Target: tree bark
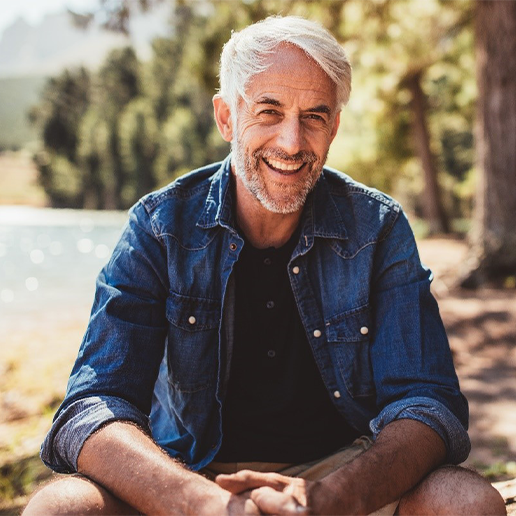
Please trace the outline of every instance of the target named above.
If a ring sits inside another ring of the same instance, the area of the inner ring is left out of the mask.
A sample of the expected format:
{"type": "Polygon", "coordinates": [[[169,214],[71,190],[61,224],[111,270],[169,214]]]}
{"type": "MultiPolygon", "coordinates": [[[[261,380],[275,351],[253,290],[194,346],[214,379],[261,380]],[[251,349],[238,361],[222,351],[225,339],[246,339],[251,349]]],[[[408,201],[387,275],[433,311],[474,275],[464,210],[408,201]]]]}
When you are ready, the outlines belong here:
{"type": "Polygon", "coordinates": [[[427,125],[426,114],[426,100],[425,95],[421,87],[421,72],[417,72],[407,77],[405,81],[411,93],[412,99],[411,106],[412,108],[413,128],[417,152],[419,156],[424,173],[425,187],[422,200],[424,217],[429,225],[429,234],[444,233],[449,233],[449,225],[447,217],[442,204],[440,187],[438,181],[438,174],[434,156],[431,149],[430,142],[430,137],[427,125]]]}
{"type": "Polygon", "coordinates": [[[487,282],[498,282],[516,274],[516,1],[482,0],[476,2],[475,27],[478,94],[476,129],[476,153],[478,176],[474,228],[472,236],[471,257],[468,270],[462,282],[463,286],[475,287],[487,282]]]}

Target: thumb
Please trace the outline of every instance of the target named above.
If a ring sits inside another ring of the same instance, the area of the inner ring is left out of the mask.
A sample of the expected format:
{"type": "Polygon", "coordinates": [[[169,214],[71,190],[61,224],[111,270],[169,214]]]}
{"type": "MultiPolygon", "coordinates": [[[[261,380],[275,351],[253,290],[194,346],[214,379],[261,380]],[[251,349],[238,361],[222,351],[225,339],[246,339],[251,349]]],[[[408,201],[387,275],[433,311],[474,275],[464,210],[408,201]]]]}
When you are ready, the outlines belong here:
{"type": "Polygon", "coordinates": [[[251,492],[251,498],[258,507],[262,513],[285,516],[304,516],[309,514],[309,509],[298,502],[294,497],[275,490],[269,487],[262,487],[251,492]]]}

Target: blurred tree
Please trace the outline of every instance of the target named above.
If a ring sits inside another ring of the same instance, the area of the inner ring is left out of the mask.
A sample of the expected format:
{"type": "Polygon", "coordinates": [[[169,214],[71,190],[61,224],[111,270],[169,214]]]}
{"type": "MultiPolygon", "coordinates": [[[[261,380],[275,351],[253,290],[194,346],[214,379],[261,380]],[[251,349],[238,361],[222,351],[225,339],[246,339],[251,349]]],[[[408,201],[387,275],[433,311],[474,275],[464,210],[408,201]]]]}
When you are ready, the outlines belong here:
{"type": "Polygon", "coordinates": [[[41,102],[31,110],[30,118],[33,123],[41,128],[42,142],[45,150],[36,154],[35,160],[39,173],[39,180],[49,197],[53,207],[78,207],[82,205],[82,192],[80,188],[80,179],[77,167],[78,134],[80,122],[90,103],[90,74],[86,69],[81,68],[75,71],[66,70],[56,78],[51,78],[44,87],[42,94],[41,102]],[[67,162],[70,178],[66,179],[67,162]]]}
{"type": "MultiPolygon", "coordinates": [[[[229,36],[228,26],[237,29],[270,14],[297,14],[320,21],[351,51],[354,65],[354,92],[346,114],[355,124],[343,124],[348,137],[356,145],[346,155],[332,150],[331,159],[342,162],[344,170],[349,167],[353,175],[375,186],[392,191],[394,185],[406,172],[415,170],[413,155],[418,156],[424,180],[416,207],[421,206],[423,215],[428,222],[430,233],[449,231],[448,216],[443,203],[442,185],[448,178],[438,177],[443,167],[455,179],[455,161],[439,159],[441,143],[449,146],[449,139],[455,136],[458,123],[442,124],[443,120],[451,120],[449,107],[458,104],[451,99],[464,93],[461,87],[453,89],[456,85],[470,86],[474,79],[469,69],[461,67],[460,60],[465,46],[463,33],[471,30],[471,2],[463,2],[459,5],[433,0],[422,3],[405,0],[378,0],[366,2],[354,0],[329,1],[322,3],[299,0],[280,2],[271,0],[236,4],[229,2],[212,2],[213,13],[199,40],[202,44],[196,48],[199,73],[206,86],[216,87],[216,68],[218,52],[229,36]],[[433,81],[448,85],[449,90],[444,92],[433,81]],[[446,77],[451,68],[455,73],[452,81],[446,77]],[[362,133],[359,138],[354,138],[358,128],[362,133]],[[433,123],[432,119],[439,119],[441,124],[433,123]]],[[[467,142],[467,138],[454,138],[454,150],[467,142]]],[[[473,112],[460,128],[467,133],[473,112]]],[[[447,182],[451,190],[457,182],[453,179],[447,182]]],[[[464,155],[469,161],[467,168],[471,168],[471,155],[464,155]]],[[[471,39],[466,38],[471,53],[471,39]]]]}
{"type": "Polygon", "coordinates": [[[78,161],[81,173],[82,181],[83,202],[82,207],[89,209],[116,208],[114,176],[107,168],[108,154],[109,131],[106,122],[96,106],[91,106],[82,118],[79,131],[78,161]]]}
{"type": "Polygon", "coordinates": [[[127,105],[120,117],[119,130],[120,150],[125,173],[127,178],[122,189],[122,197],[126,204],[132,204],[137,199],[154,189],[157,184],[154,164],[158,150],[158,144],[159,130],[152,106],[148,99],[142,98],[137,98],[127,105]]]}
{"type": "Polygon", "coordinates": [[[124,186],[129,179],[130,173],[125,170],[120,147],[120,118],[126,106],[142,92],[140,81],[141,69],[139,61],[133,48],[127,46],[126,48],[113,50],[109,55],[99,71],[94,84],[94,101],[107,126],[108,139],[105,174],[112,174],[112,178],[105,177],[105,182],[109,181],[113,185],[110,189],[110,196],[112,207],[116,209],[128,208],[133,202],[123,195],[124,186]]]}
{"type": "MultiPolygon", "coordinates": [[[[450,98],[461,93],[460,89],[443,91],[434,81],[444,84],[471,84],[473,79],[468,80],[468,71],[460,66],[459,42],[471,25],[471,6],[469,2],[442,2],[431,0],[424,2],[378,0],[374,2],[347,1],[342,17],[346,23],[340,25],[339,39],[348,42],[355,70],[355,86],[350,106],[353,110],[353,96],[363,96],[361,89],[365,91],[369,99],[361,109],[373,111],[374,140],[377,150],[377,165],[387,171],[397,168],[393,173],[401,179],[406,172],[414,169],[413,156],[418,156],[423,179],[418,203],[413,208],[421,207],[431,233],[449,231],[448,213],[444,206],[442,188],[444,180],[441,173],[443,166],[451,164],[439,159],[443,121],[450,117],[443,104],[452,104],[450,98]],[[447,79],[451,68],[457,76],[451,82],[447,79]],[[437,117],[439,125],[433,122],[437,117]]],[[[449,133],[453,133],[456,128],[448,126],[449,133]]]]}
{"type": "MultiPolygon", "coordinates": [[[[105,206],[126,207],[136,190],[135,170],[122,155],[121,142],[127,135],[122,136],[120,123],[127,106],[136,99],[144,98],[150,102],[159,134],[150,174],[160,185],[178,174],[222,157],[228,146],[217,138],[212,116],[211,98],[218,85],[218,57],[231,32],[274,13],[297,14],[320,21],[345,43],[354,65],[354,93],[343,118],[343,129],[330,153],[331,164],[350,172],[358,179],[390,192],[397,188],[412,209],[425,213],[432,231],[447,230],[441,187],[446,186],[446,209],[464,210],[470,193],[471,149],[472,93],[466,93],[474,81],[464,56],[471,55],[472,39],[468,39],[471,2],[450,3],[430,0],[423,4],[406,0],[331,0],[321,3],[304,0],[269,0],[242,2],[217,1],[191,2],[177,1],[173,18],[173,37],[157,39],[153,45],[153,57],[148,64],[140,64],[129,51],[108,60],[95,81],[93,103],[108,126],[107,154],[101,158],[98,168],[103,189],[101,197],[111,200],[105,206]],[[425,186],[418,177],[428,178],[425,186]],[[444,160],[439,157],[444,149],[446,153],[444,160]],[[421,155],[420,166],[415,158],[421,155]]],[[[102,3],[105,19],[121,17],[128,22],[132,8],[149,8],[160,0],[146,2],[111,0],[102,3]]],[[[97,161],[90,161],[90,173],[94,171],[97,161]]],[[[122,29],[116,22],[111,27],[122,29]]],[[[147,113],[142,120],[149,120],[147,113]]]]}
{"type": "MultiPolygon", "coordinates": [[[[185,56],[191,47],[196,47],[198,43],[191,35],[192,26],[195,21],[195,16],[191,8],[179,6],[174,10],[174,35],[167,38],[156,38],[151,45],[153,51],[151,61],[144,71],[144,85],[145,93],[151,100],[157,121],[162,124],[181,101],[178,89],[182,81],[191,81],[192,77],[190,72],[191,66],[185,56]]],[[[187,84],[183,88],[188,92],[189,87],[199,83],[199,79],[195,79],[195,84],[187,84]]]]}
{"type": "Polygon", "coordinates": [[[476,43],[477,77],[479,91],[477,107],[477,156],[479,171],[476,202],[475,223],[470,269],[464,276],[463,285],[472,288],[489,281],[499,281],[516,274],[516,226],[514,222],[516,211],[516,8],[516,1],[476,1],[475,25],[476,43]]]}

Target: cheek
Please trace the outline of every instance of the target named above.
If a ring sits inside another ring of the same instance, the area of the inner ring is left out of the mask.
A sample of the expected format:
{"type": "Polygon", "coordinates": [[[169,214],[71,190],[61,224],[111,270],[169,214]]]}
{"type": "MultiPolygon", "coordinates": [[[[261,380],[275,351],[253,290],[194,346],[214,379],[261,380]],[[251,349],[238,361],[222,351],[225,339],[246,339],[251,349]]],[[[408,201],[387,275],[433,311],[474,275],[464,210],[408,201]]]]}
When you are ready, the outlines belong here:
{"type": "Polygon", "coordinates": [[[248,120],[238,124],[238,138],[247,148],[257,148],[273,138],[274,136],[274,129],[268,126],[264,126],[264,125],[255,120],[248,120]]]}
{"type": "Polygon", "coordinates": [[[331,139],[329,134],[320,135],[320,133],[309,139],[309,144],[312,151],[316,153],[320,158],[324,157],[327,153],[329,149],[331,143],[331,139]]]}

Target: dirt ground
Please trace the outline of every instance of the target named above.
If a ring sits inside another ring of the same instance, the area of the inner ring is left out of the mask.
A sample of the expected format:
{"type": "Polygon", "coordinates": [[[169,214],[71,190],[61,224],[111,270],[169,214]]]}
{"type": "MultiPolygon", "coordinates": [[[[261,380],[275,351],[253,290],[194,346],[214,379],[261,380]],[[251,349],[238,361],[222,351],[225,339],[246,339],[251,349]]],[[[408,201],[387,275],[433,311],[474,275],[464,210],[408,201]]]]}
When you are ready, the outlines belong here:
{"type": "MultiPolygon", "coordinates": [[[[454,268],[465,260],[466,246],[463,242],[452,239],[431,239],[420,241],[420,251],[423,261],[431,267],[435,275],[433,287],[448,333],[462,389],[470,403],[472,452],[466,464],[480,471],[492,480],[505,480],[516,477],[516,289],[500,290],[464,291],[451,288],[454,268]]],[[[0,514],[13,514],[7,507],[20,507],[25,498],[5,485],[8,474],[25,475],[25,489],[29,491],[37,480],[47,475],[35,458],[40,443],[50,424],[51,417],[64,392],[67,378],[87,320],[89,306],[78,310],[37,313],[19,320],[1,321],[0,332],[2,343],[0,347],[0,499],[3,491],[4,503],[0,502],[0,514]],[[16,472],[20,464],[29,464],[22,472],[16,472]]],[[[509,507],[510,514],[516,515],[516,504],[509,507]]],[[[515,486],[506,497],[516,496],[515,486]]]]}
{"type": "Polygon", "coordinates": [[[486,289],[478,291],[466,291],[452,288],[455,270],[466,258],[467,248],[464,242],[451,239],[430,239],[419,242],[421,258],[434,272],[435,278],[433,287],[448,334],[461,387],[470,404],[470,435],[472,442],[472,452],[466,464],[483,469],[489,465],[493,467],[497,464],[509,464],[508,475],[516,476],[516,451],[516,289],[486,289]]]}

